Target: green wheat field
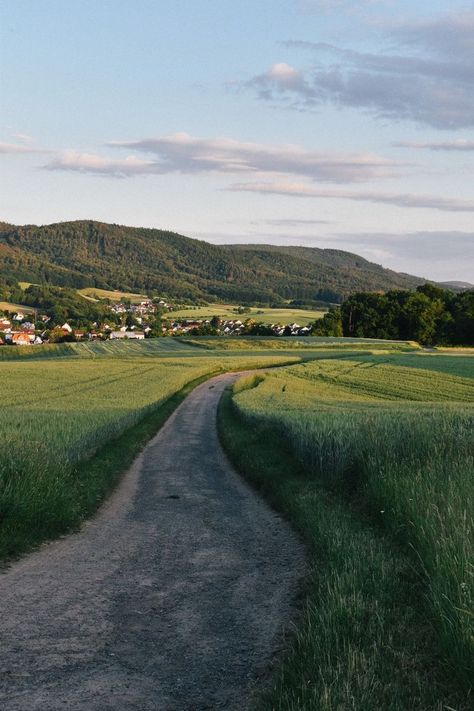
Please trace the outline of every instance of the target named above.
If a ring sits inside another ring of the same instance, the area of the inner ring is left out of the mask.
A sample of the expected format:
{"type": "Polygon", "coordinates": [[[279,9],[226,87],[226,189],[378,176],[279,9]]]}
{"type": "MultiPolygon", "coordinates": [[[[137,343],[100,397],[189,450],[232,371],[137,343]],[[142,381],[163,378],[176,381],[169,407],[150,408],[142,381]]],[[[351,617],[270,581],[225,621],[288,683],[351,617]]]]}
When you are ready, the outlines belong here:
{"type": "Polygon", "coordinates": [[[310,563],[303,613],[290,649],[278,668],[270,696],[261,708],[278,709],[467,709],[471,706],[474,669],[474,487],[474,357],[470,355],[426,352],[413,343],[339,339],[159,339],[142,342],[50,345],[39,348],[1,348],[0,381],[4,404],[0,412],[0,560],[5,562],[46,540],[75,529],[97,508],[141,448],[195,383],[221,372],[260,369],[239,379],[230,394],[228,415],[219,415],[222,442],[236,465],[290,521],[306,540],[310,563]]]}
{"type": "MultiPolygon", "coordinates": [[[[382,355],[319,359],[240,379],[234,387],[234,407],[239,416],[275,439],[284,439],[309,482],[317,482],[335,505],[327,513],[318,501],[311,513],[326,521],[324,534],[302,510],[314,492],[301,484],[293,503],[302,509],[288,513],[310,536],[333,536],[327,543],[335,559],[344,550],[344,573],[330,569],[322,596],[326,605],[310,607],[308,625],[299,636],[297,659],[287,665],[278,690],[279,708],[378,708],[447,708],[443,693],[429,681],[420,673],[399,680],[398,701],[393,698],[396,682],[388,696],[380,691],[381,659],[388,656],[383,674],[391,667],[392,681],[397,677],[397,645],[401,656],[406,653],[411,627],[421,622],[407,620],[404,641],[399,643],[388,621],[393,603],[384,605],[384,595],[392,588],[397,566],[393,556],[381,553],[377,539],[359,541],[356,523],[347,524],[348,510],[358,522],[365,521],[370,526],[387,535],[395,550],[403,551],[416,574],[412,587],[420,586],[420,598],[415,605],[426,605],[422,622],[435,630],[432,642],[447,666],[443,673],[455,676],[466,692],[455,708],[469,708],[472,701],[470,690],[474,673],[474,358],[431,354],[382,355]],[[300,683],[305,671],[294,672],[303,657],[312,655],[320,673],[310,686],[300,683]],[[341,637],[341,616],[349,618],[354,626],[362,625],[359,638],[341,637]],[[371,578],[375,591],[368,601],[362,593],[371,578]],[[370,645],[360,644],[367,630],[371,628],[370,645]],[[337,506],[346,505],[344,515],[337,506]],[[350,698],[359,700],[351,706],[350,698]]],[[[411,603],[396,618],[398,632],[411,603]]],[[[403,663],[423,666],[407,656],[403,663]]]]}

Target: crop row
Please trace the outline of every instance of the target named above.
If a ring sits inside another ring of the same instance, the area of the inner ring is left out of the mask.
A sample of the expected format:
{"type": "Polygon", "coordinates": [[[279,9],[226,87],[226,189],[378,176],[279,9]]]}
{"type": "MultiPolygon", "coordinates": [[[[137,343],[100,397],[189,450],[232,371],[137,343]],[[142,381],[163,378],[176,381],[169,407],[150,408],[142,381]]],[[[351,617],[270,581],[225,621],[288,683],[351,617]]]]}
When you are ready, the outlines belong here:
{"type": "Polygon", "coordinates": [[[474,494],[472,477],[474,469],[474,380],[436,372],[387,365],[332,360],[328,362],[318,361],[282,369],[266,376],[261,382],[240,381],[235,389],[234,404],[244,418],[270,427],[286,440],[309,475],[323,482],[330,490],[361,502],[373,518],[411,551],[423,577],[440,643],[455,672],[468,686],[474,675],[474,535],[474,494]]]}
{"type": "Polygon", "coordinates": [[[0,558],[19,547],[14,540],[26,529],[44,530],[46,535],[54,535],[80,520],[85,513],[83,501],[87,496],[78,472],[78,464],[91,458],[97,450],[106,446],[114,448],[113,440],[134,425],[189,382],[215,372],[289,362],[288,358],[243,355],[239,358],[228,357],[224,360],[198,351],[199,357],[186,358],[165,356],[124,358],[120,357],[35,359],[0,363],[0,387],[5,405],[0,411],[0,440],[2,444],[2,456],[0,460],[0,558]]]}

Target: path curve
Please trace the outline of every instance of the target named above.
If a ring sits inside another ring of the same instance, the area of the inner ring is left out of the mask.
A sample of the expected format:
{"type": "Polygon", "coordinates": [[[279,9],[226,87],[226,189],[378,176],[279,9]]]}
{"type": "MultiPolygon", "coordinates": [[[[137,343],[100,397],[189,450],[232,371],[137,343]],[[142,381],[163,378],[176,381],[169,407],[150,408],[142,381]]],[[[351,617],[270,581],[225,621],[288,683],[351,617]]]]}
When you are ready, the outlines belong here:
{"type": "Polygon", "coordinates": [[[80,532],[42,547],[0,574],[0,708],[4,711],[126,711],[196,711],[207,709],[250,709],[252,696],[266,677],[272,658],[281,644],[283,627],[288,624],[299,578],[304,570],[304,555],[301,544],[285,522],[268,508],[235,473],[219,446],[215,421],[216,409],[222,391],[236,375],[222,375],[197,387],[182,403],[136,461],[120,485],[96,517],[84,525],[80,532]]]}

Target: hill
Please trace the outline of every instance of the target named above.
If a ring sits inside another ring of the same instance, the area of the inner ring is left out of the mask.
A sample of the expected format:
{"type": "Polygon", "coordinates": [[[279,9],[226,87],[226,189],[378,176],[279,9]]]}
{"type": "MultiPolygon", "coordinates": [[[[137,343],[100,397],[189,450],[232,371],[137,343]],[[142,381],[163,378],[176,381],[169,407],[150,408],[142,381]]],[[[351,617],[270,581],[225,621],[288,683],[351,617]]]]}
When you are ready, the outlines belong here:
{"type": "Polygon", "coordinates": [[[441,287],[455,291],[459,291],[470,290],[474,289],[474,285],[468,282],[460,281],[448,281],[446,282],[441,282],[440,285],[441,287]]]}
{"type": "Polygon", "coordinates": [[[214,245],[164,230],[128,227],[91,221],[73,221],[41,226],[18,226],[0,223],[0,277],[38,283],[49,283],[77,288],[92,287],[143,293],[155,292],[178,300],[280,303],[285,300],[322,301],[339,302],[355,291],[383,291],[395,288],[414,288],[426,280],[385,269],[354,254],[336,250],[299,247],[280,247],[269,245],[214,245]]]}

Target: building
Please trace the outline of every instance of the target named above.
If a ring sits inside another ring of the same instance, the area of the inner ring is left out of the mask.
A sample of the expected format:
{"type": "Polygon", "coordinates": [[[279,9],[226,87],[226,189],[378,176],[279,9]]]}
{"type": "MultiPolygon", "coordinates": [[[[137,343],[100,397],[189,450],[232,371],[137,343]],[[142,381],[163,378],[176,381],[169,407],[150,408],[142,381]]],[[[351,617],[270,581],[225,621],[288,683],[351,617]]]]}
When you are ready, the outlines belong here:
{"type": "Polygon", "coordinates": [[[128,331],[121,330],[117,331],[112,331],[110,334],[110,340],[122,339],[126,339],[143,340],[145,337],[145,333],[142,331],[128,331]]]}

